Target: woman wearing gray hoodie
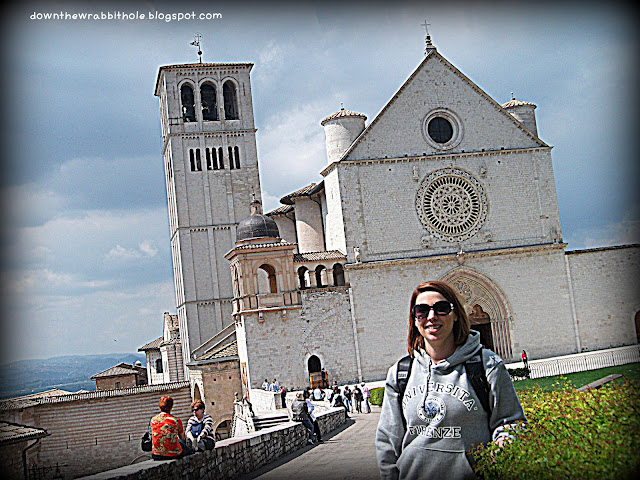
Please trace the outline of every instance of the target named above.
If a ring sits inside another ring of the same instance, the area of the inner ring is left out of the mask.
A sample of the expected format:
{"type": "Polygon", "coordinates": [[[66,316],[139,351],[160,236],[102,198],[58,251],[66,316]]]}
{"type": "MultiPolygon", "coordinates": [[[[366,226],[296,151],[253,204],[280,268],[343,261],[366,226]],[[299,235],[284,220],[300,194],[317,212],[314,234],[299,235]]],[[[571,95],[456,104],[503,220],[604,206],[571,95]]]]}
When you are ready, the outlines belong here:
{"type": "Polygon", "coordinates": [[[402,398],[399,387],[397,363],[388,370],[383,403],[376,438],[377,457],[382,480],[469,479],[476,479],[467,453],[475,446],[493,441],[501,445],[509,435],[507,426],[527,421],[508,373],[500,357],[491,351],[482,348],[479,333],[470,330],[470,323],[461,301],[454,289],[444,282],[431,281],[418,285],[411,298],[409,321],[408,350],[411,357],[411,369],[402,398]],[[489,390],[489,411],[485,411],[478,395],[474,390],[465,363],[482,361],[489,390]]]}

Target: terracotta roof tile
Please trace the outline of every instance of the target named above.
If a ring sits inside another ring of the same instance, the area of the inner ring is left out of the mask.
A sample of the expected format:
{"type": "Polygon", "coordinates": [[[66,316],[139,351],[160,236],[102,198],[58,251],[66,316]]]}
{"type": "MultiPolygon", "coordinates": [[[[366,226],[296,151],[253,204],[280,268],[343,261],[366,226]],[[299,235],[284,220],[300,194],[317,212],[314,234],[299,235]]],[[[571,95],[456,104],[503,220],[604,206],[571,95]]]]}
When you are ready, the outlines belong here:
{"type": "Polygon", "coordinates": [[[535,104],[530,102],[521,100],[517,100],[513,97],[511,100],[501,105],[503,109],[504,108],[507,108],[519,106],[530,106],[537,107],[535,104]]]}
{"type": "Polygon", "coordinates": [[[294,210],[294,209],[293,205],[283,205],[275,209],[270,212],[266,213],[267,216],[279,215],[289,213],[289,212],[294,210]]]}
{"type": "Polygon", "coordinates": [[[99,398],[118,397],[132,395],[149,392],[166,392],[190,386],[190,381],[168,383],[139,386],[119,389],[94,391],[92,392],[79,392],[63,395],[48,396],[26,399],[19,399],[21,398],[2,400],[0,402],[0,411],[4,411],[20,409],[42,404],[50,404],[93,399],[99,398]]]}
{"type": "Polygon", "coordinates": [[[282,204],[289,205],[293,205],[294,203],[292,199],[298,197],[309,196],[318,192],[321,191],[324,187],[323,181],[318,184],[314,183],[295,191],[281,198],[280,201],[282,204]]]}
{"type": "Polygon", "coordinates": [[[121,363],[117,365],[109,368],[90,377],[92,379],[123,375],[139,374],[143,371],[147,371],[145,367],[140,367],[125,363],[121,363]]]}
{"type": "Polygon", "coordinates": [[[138,348],[138,351],[143,351],[150,350],[159,349],[163,340],[162,336],[138,348]]]}
{"type": "Polygon", "coordinates": [[[238,355],[237,341],[233,341],[219,348],[213,350],[204,354],[196,359],[199,361],[206,360],[210,360],[229,357],[236,356],[238,355]]]}
{"type": "Polygon", "coordinates": [[[4,445],[26,441],[41,438],[49,435],[46,430],[8,422],[0,421],[0,445],[4,445]]]}
{"type": "Polygon", "coordinates": [[[324,126],[328,121],[333,120],[337,118],[352,117],[358,117],[362,118],[366,121],[367,117],[364,114],[342,108],[342,109],[328,116],[321,121],[321,125],[324,126]]]}

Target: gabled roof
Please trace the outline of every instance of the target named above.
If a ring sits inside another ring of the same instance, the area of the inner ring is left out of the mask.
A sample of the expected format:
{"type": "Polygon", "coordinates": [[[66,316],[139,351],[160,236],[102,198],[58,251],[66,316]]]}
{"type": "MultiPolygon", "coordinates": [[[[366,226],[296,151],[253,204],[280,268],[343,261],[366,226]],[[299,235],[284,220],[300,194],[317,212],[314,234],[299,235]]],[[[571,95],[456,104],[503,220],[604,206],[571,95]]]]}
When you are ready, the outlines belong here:
{"type": "Polygon", "coordinates": [[[90,377],[90,379],[102,378],[116,376],[136,374],[141,374],[142,372],[146,372],[146,368],[142,367],[138,367],[130,364],[120,363],[117,365],[109,368],[90,377]]]}
{"type": "Polygon", "coordinates": [[[416,76],[424,67],[427,62],[435,58],[440,60],[453,72],[482,96],[500,112],[509,118],[509,121],[526,133],[528,136],[542,147],[547,147],[549,146],[532,133],[511,115],[498,103],[445,58],[437,52],[436,48],[428,49],[426,56],[398,90],[364,130],[343,154],[340,160],[345,160],[358,144],[365,140],[370,132],[376,125],[384,115],[385,113],[396,101],[416,76]]]}
{"type": "Polygon", "coordinates": [[[46,430],[8,422],[0,421],[0,445],[5,445],[38,439],[50,435],[46,430]]]}

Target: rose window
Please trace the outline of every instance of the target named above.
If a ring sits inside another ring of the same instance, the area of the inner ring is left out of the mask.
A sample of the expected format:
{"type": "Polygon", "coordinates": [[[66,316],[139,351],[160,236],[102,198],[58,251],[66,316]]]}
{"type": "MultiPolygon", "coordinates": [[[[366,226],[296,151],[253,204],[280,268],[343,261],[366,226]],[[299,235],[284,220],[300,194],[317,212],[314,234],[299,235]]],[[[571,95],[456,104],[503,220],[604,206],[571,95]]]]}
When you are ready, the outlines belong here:
{"type": "Polygon", "coordinates": [[[457,168],[445,168],[433,172],[424,179],[416,195],[416,209],[421,223],[434,235],[449,242],[458,242],[469,238],[477,233],[484,223],[487,213],[487,204],[485,192],[479,181],[469,173],[457,168]]]}

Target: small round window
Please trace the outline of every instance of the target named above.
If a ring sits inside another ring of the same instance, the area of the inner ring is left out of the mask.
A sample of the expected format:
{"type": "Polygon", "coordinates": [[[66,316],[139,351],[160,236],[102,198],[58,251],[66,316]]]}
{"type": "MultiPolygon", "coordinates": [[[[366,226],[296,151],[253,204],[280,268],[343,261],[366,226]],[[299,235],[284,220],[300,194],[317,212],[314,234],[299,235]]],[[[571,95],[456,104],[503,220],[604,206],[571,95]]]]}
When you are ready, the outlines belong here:
{"type": "Polygon", "coordinates": [[[453,128],[450,122],[446,119],[442,117],[438,116],[430,120],[428,124],[428,135],[436,142],[440,144],[444,144],[451,140],[453,136],[453,128]]]}
{"type": "Polygon", "coordinates": [[[455,147],[461,142],[463,135],[462,123],[455,113],[448,109],[444,108],[438,108],[429,112],[425,117],[423,121],[423,135],[428,144],[438,150],[449,150],[455,147]]]}

